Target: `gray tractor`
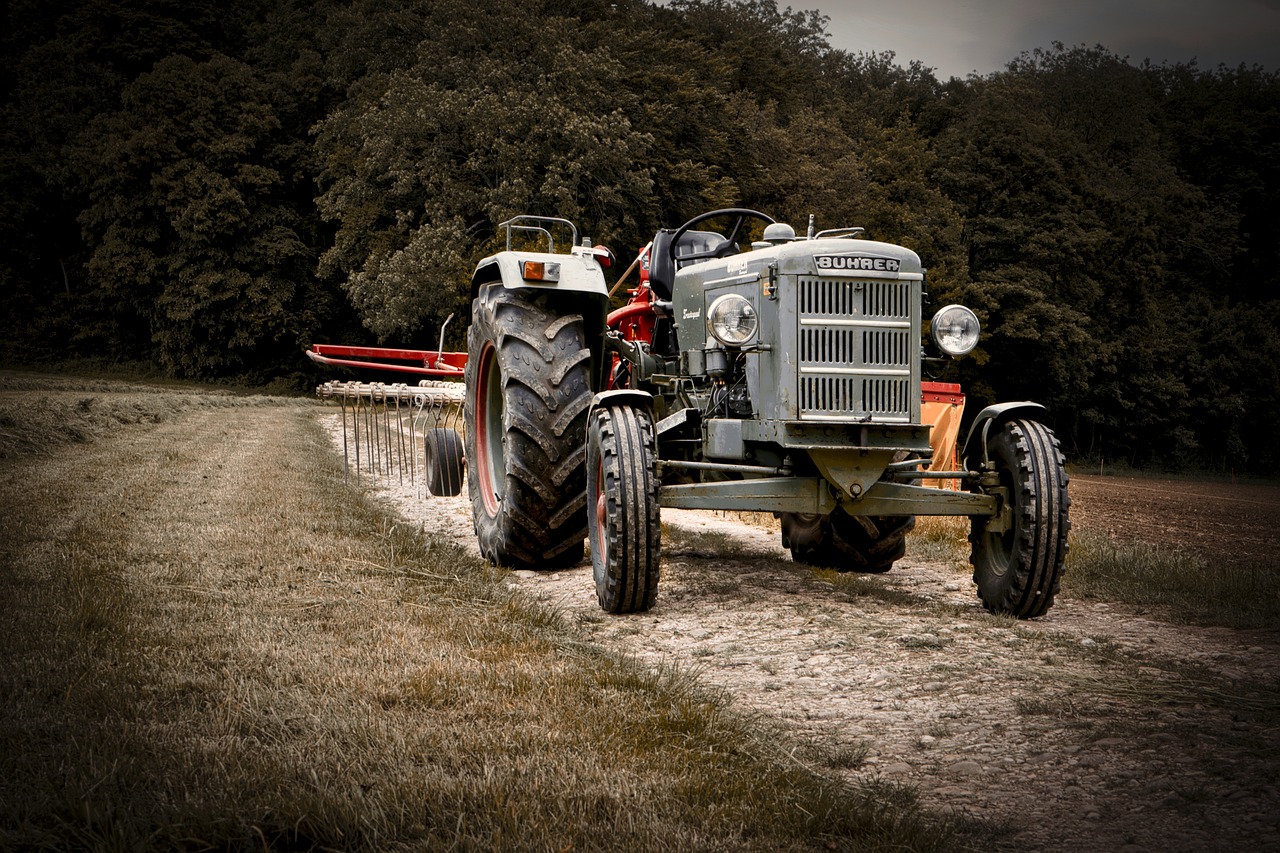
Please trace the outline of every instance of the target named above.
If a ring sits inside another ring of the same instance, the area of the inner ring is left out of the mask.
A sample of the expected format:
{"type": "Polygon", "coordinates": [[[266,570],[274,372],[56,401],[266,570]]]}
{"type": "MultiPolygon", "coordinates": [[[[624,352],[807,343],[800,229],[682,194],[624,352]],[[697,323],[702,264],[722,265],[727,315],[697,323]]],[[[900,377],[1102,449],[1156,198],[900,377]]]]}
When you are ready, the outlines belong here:
{"type": "MultiPolygon", "coordinates": [[[[466,465],[476,530],[482,553],[494,563],[538,570],[579,562],[588,538],[600,606],[611,614],[645,611],[654,604],[659,583],[660,507],[769,512],[780,518],[783,543],[798,562],[850,571],[882,572],[900,558],[917,515],[968,515],[976,591],[987,609],[1025,619],[1040,616],[1053,604],[1064,562],[1069,526],[1068,478],[1057,440],[1035,402],[992,405],[975,415],[961,444],[957,417],[947,430],[929,412],[931,392],[964,400],[957,387],[924,381],[925,273],[918,255],[904,247],[865,239],[856,227],[804,234],[753,209],[733,208],[704,213],[675,229],[661,229],[636,260],[641,273],[626,305],[611,312],[604,273],[613,256],[579,236],[567,220],[520,216],[506,223],[508,248],[479,262],[472,280],[473,305],[466,366],[466,465]],[[567,251],[556,252],[556,236],[567,237],[567,251]]],[[[980,328],[972,311],[951,304],[932,313],[929,338],[943,357],[961,357],[975,346],[980,328]]]]}

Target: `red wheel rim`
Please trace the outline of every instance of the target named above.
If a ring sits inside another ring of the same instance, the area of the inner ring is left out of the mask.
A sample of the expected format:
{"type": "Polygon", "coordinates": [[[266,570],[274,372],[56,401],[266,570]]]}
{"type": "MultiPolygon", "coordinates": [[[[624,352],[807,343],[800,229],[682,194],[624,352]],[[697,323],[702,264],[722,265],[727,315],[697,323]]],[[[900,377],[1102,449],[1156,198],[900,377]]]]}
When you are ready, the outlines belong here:
{"type": "Polygon", "coordinates": [[[490,517],[496,516],[500,507],[502,488],[505,482],[505,458],[502,445],[502,403],[500,375],[496,362],[497,353],[491,344],[486,343],[479,356],[474,423],[476,442],[478,486],[485,510],[490,517]]]}

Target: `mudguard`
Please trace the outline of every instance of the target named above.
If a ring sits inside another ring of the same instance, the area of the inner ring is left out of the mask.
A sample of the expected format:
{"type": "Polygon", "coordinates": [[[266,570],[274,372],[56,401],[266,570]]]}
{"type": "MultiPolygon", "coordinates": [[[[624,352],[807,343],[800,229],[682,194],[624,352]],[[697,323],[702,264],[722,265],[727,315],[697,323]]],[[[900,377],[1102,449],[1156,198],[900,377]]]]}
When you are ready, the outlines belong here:
{"type": "Polygon", "coordinates": [[[575,249],[571,254],[559,254],[519,251],[503,251],[485,258],[478,263],[471,281],[472,299],[482,284],[500,280],[506,289],[554,290],[560,292],[577,292],[607,299],[608,290],[601,266],[592,250],[575,249]],[[539,281],[526,279],[522,272],[525,262],[546,265],[559,265],[558,281],[539,281]]]}
{"type": "Polygon", "coordinates": [[[644,391],[633,389],[617,389],[595,393],[591,405],[592,410],[603,406],[620,404],[642,409],[651,412],[653,407],[653,395],[644,391]]]}
{"type": "Polygon", "coordinates": [[[1041,404],[1023,401],[1024,402],[1008,402],[991,405],[979,412],[971,426],[960,457],[963,463],[969,470],[973,470],[982,462],[987,460],[987,443],[991,430],[1008,420],[1019,417],[1038,422],[1043,420],[1047,409],[1041,404]]]}

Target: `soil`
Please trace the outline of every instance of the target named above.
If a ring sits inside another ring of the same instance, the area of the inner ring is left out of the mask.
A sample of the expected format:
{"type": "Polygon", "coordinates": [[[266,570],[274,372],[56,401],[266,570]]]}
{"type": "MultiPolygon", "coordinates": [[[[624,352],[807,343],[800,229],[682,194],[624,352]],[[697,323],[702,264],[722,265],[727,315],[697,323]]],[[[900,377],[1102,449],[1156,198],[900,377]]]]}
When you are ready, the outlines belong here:
{"type": "Polygon", "coordinates": [[[1138,477],[1088,476],[1075,473],[1072,478],[1073,517],[1077,526],[1108,534],[1118,540],[1134,539],[1209,556],[1215,561],[1264,563],[1274,558],[1280,538],[1275,522],[1280,510],[1280,487],[1268,484],[1138,477]]]}
{"type": "MultiPolygon", "coordinates": [[[[1001,849],[1055,851],[1280,849],[1280,635],[1184,625],[1115,604],[1060,597],[1048,615],[1026,623],[988,615],[976,598],[968,567],[909,553],[885,576],[859,576],[820,572],[792,563],[775,527],[720,514],[663,509],[664,540],[661,587],[656,605],[649,613],[612,618],[599,610],[589,561],[561,572],[512,572],[512,582],[556,608],[594,642],[653,664],[696,671],[704,686],[727,693],[735,707],[785,731],[797,761],[853,781],[876,781],[914,792],[924,807],[985,822],[995,830],[1001,849]]],[[[1280,500],[1278,487],[1075,475],[1071,486],[1073,523],[1118,536],[1193,548],[1227,559],[1273,554],[1279,538],[1273,523],[1280,500]]],[[[396,483],[378,490],[408,520],[476,551],[467,498],[430,498],[418,487],[396,483]]]]}

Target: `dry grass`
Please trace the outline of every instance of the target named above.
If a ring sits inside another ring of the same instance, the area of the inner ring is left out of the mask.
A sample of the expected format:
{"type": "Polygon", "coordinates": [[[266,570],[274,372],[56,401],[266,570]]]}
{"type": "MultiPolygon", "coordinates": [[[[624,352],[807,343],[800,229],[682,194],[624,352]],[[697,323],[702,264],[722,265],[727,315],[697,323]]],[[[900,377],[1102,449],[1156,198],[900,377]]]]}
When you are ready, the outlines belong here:
{"type": "Polygon", "coordinates": [[[775,731],[731,712],[725,700],[682,671],[653,671],[585,644],[557,614],[531,602],[453,545],[402,525],[344,485],[339,465],[305,402],[260,399],[232,405],[224,395],[129,388],[95,389],[87,406],[77,390],[8,389],[29,396],[4,408],[26,419],[31,398],[49,402],[48,424],[0,464],[0,697],[0,848],[179,849],[239,848],[342,849],[953,849],[977,842],[950,823],[925,819],[909,798],[849,787],[797,762],[775,731]]]}
{"type": "Polygon", "coordinates": [[[664,556],[693,556],[705,558],[717,557],[727,559],[748,557],[757,554],[758,550],[751,543],[736,535],[734,531],[684,528],[663,523],[661,527],[664,556]]]}
{"type": "Polygon", "coordinates": [[[968,574],[972,571],[969,561],[970,546],[968,540],[970,522],[967,517],[941,516],[917,516],[915,529],[907,537],[907,554],[913,559],[950,564],[957,572],[968,574]]]}
{"type": "Polygon", "coordinates": [[[1273,565],[1246,561],[1213,561],[1187,551],[1137,542],[1119,543],[1092,531],[1073,531],[1063,582],[1064,593],[1076,597],[1120,601],[1136,606],[1161,608],[1183,621],[1236,628],[1280,629],[1280,577],[1273,565]]]}
{"type": "Polygon", "coordinates": [[[124,427],[165,422],[193,409],[241,408],[284,404],[284,399],[197,387],[189,384],[168,386],[143,384],[113,379],[93,379],[0,371],[0,459],[37,454],[47,454],[66,445],[87,443],[107,437],[124,427]]]}
{"type": "MultiPolygon", "coordinates": [[[[1182,549],[1164,548],[1139,541],[1121,543],[1095,531],[1077,526],[1072,532],[1061,592],[1069,597],[1120,602],[1140,608],[1155,607],[1170,618],[1187,623],[1222,626],[1239,629],[1280,629],[1280,576],[1271,565],[1249,560],[1214,561],[1182,549]]],[[[908,554],[910,558],[949,563],[960,573],[969,574],[968,518],[919,517],[914,531],[908,538],[908,554]]]]}

